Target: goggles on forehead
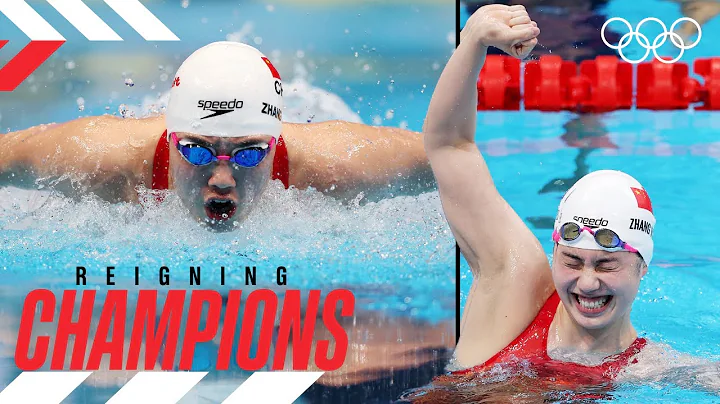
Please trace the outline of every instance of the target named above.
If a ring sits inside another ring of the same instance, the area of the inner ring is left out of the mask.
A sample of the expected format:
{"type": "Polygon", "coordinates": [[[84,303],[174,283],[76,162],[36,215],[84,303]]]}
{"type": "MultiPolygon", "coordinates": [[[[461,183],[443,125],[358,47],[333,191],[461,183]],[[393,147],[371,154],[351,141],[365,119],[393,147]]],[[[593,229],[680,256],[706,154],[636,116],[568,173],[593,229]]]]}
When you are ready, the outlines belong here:
{"type": "Polygon", "coordinates": [[[597,244],[607,249],[618,248],[622,248],[630,252],[638,253],[638,250],[629,245],[620,239],[620,237],[613,231],[607,228],[593,229],[586,226],[581,226],[573,222],[567,222],[558,229],[553,232],[553,241],[558,243],[561,238],[566,241],[570,242],[575,240],[581,235],[582,231],[587,231],[593,236],[597,244]]]}

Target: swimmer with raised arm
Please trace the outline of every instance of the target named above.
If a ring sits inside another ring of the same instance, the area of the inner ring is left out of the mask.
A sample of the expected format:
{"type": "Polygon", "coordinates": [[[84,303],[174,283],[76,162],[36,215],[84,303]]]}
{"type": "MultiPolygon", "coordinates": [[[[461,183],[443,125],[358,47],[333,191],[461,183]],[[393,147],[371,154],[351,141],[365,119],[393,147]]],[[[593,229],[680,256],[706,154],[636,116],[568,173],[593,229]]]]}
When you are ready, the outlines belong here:
{"type": "MultiPolygon", "coordinates": [[[[548,377],[560,384],[602,384],[613,380],[620,372],[636,362],[648,343],[636,333],[630,318],[633,302],[653,256],[653,234],[656,221],[648,193],[636,179],[622,172],[605,170],[587,174],[568,190],[559,205],[552,236],[555,243],[550,264],[539,241],[497,190],[487,166],[475,143],[477,94],[475,84],[485,59],[487,47],[494,46],[517,58],[525,58],[536,44],[539,30],[523,6],[487,5],[473,14],[462,32],[460,44],[444,69],[430,104],[424,129],[426,152],[436,178],[445,215],[474,277],[462,318],[461,333],[455,352],[452,376],[483,374],[499,364],[531,368],[535,375],[548,377]]],[[[439,396],[424,395],[419,401],[441,400],[439,396]]]]}
{"type": "Polygon", "coordinates": [[[410,131],[338,121],[309,124],[282,123],[283,91],[280,74],[260,51],[248,45],[231,42],[216,42],[199,49],[184,61],[174,79],[165,116],[142,119],[124,119],[108,116],[84,118],[58,125],[42,126],[0,136],[0,187],[8,185],[26,188],[47,186],[71,196],[91,193],[111,202],[139,201],[138,188],[174,190],[192,215],[217,230],[230,230],[250,212],[271,179],[281,181],[284,187],[312,188],[340,198],[352,198],[362,192],[366,195],[422,192],[434,188],[432,174],[424,152],[421,135],[410,131]]]}

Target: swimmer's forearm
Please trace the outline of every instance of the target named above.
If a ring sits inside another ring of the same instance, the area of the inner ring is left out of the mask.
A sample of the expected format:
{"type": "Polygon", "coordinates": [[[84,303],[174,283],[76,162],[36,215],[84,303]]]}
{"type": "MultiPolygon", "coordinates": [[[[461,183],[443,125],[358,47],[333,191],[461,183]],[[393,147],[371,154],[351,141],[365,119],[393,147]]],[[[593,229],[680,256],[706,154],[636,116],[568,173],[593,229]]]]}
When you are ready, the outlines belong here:
{"type": "Polygon", "coordinates": [[[426,150],[431,151],[444,146],[456,146],[467,143],[474,143],[474,137],[476,125],[477,103],[477,90],[476,83],[485,60],[487,48],[471,33],[464,37],[459,46],[449,60],[440,78],[430,103],[424,127],[426,150]]]}

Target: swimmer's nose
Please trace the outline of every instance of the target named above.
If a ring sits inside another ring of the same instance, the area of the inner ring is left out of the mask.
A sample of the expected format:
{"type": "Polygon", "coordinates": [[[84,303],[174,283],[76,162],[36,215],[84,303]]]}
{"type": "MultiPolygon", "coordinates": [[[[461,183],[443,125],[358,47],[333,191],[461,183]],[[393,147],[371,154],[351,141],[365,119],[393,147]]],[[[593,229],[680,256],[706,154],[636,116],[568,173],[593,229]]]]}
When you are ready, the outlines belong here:
{"type": "Polygon", "coordinates": [[[600,289],[600,282],[597,276],[594,275],[594,271],[590,269],[587,269],[582,271],[579,278],[577,282],[577,286],[580,293],[587,295],[591,295],[600,289]]]}
{"type": "Polygon", "coordinates": [[[235,187],[236,183],[234,178],[232,174],[232,169],[229,163],[225,162],[219,162],[216,166],[208,182],[208,185],[216,189],[221,190],[228,190],[235,187]]]}

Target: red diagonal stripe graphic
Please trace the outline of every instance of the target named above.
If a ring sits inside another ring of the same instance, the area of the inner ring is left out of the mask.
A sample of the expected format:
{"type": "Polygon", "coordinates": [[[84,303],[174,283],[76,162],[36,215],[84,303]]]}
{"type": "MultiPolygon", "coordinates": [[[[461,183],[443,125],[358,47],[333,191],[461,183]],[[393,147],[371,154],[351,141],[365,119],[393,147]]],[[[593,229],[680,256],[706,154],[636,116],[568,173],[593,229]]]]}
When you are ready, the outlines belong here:
{"type": "MultiPolygon", "coordinates": [[[[21,83],[43,63],[61,46],[66,42],[64,41],[32,41],[12,59],[0,70],[0,92],[9,92],[14,90],[21,83]]],[[[0,50],[8,41],[6,40],[0,40],[0,50]]]]}

